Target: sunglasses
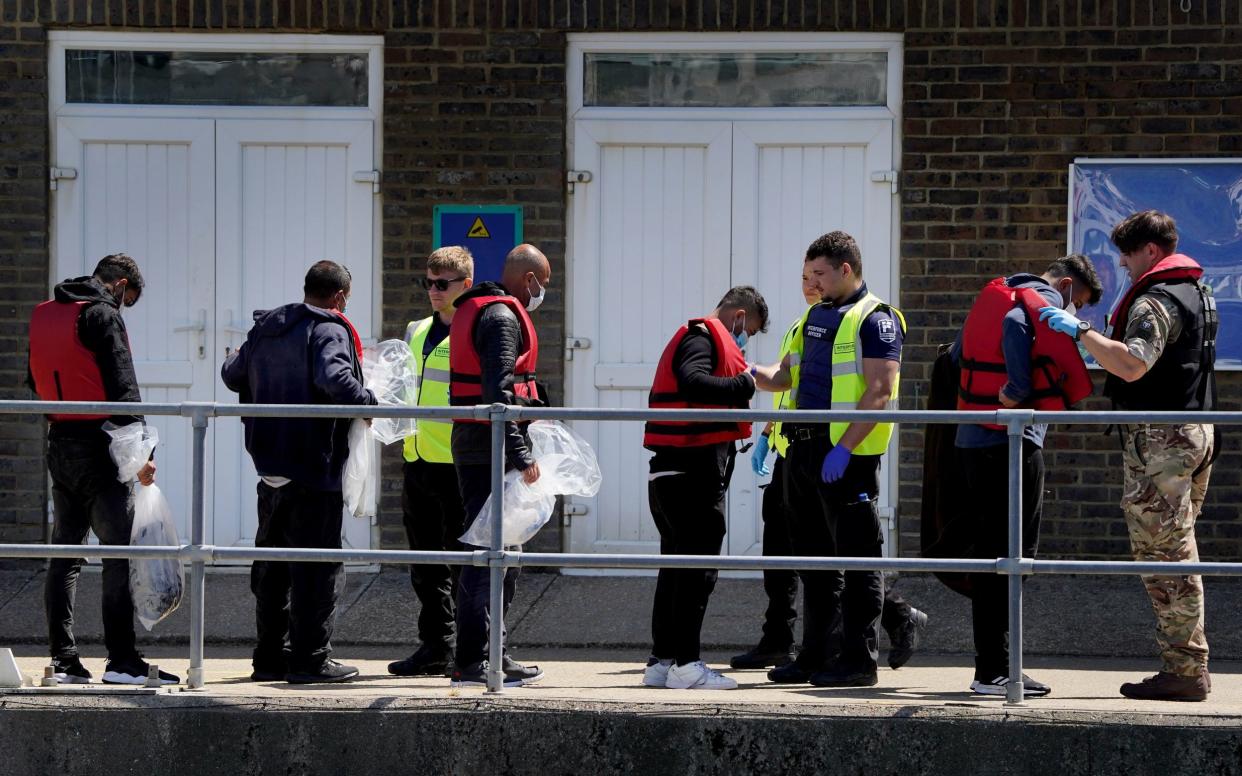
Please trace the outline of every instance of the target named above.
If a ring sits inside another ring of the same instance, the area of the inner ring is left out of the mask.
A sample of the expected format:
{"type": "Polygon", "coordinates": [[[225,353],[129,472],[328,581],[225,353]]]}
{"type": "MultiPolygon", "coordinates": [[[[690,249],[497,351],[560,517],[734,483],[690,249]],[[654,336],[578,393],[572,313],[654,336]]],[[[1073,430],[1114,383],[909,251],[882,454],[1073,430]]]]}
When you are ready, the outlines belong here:
{"type": "Polygon", "coordinates": [[[451,284],[465,280],[467,278],[461,277],[450,279],[433,279],[424,277],[420,279],[420,284],[424,290],[430,290],[434,288],[439,291],[447,291],[451,284]]]}

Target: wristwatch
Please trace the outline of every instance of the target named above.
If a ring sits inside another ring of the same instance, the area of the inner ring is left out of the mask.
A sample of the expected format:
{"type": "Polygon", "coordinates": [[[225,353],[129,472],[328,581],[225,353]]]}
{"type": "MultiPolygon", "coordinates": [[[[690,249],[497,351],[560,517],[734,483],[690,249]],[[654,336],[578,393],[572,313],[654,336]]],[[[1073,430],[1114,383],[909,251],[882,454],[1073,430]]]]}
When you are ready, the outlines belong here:
{"type": "Polygon", "coordinates": [[[1077,328],[1073,338],[1076,342],[1081,340],[1083,334],[1092,329],[1092,326],[1090,322],[1085,320],[1080,320],[1077,325],[1077,328]]]}

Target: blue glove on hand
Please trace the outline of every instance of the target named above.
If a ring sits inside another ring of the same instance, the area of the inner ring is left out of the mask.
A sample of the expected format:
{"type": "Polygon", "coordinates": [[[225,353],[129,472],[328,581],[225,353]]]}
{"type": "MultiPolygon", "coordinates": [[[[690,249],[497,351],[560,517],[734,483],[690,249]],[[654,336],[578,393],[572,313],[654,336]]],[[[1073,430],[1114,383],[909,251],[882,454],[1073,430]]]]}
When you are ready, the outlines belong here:
{"type": "Polygon", "coordinates": [[[821,477],[824,483],[833,483],[837,481],[843,476],[853,452],[839,444],[831,449],[825,457],[821,470],[821,477]]]}
{"type": "Polygon", "coordinates": [[[758,476],[770,476],[771,470],[766,464],[766,459],[770,451],[770,441],[768,436],[761,434],[757,442],[751,455],[751,467],[753,472],[758,476]]]}
{"type": "Polygon", "coordinates": [[[1072,337],[1078,333],[1080,320],[1065,310],[1050,306],[1040,307],[1040,320],[1046,322],[1049,327],[1056,331],[1072,337]]]}

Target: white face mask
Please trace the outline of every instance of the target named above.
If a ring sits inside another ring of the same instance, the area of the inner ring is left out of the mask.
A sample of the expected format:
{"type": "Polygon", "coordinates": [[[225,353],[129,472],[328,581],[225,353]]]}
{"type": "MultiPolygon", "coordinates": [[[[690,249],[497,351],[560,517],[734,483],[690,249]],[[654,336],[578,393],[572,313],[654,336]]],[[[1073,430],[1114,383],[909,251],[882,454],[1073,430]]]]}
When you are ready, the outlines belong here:
{"type": "Polygon", "coordinates": [[[536,280],[535,284],[539,291],[537,295],[532,295],[526,305],[526,310],[529,312],[533,312],[540,307],[544,300],[546,290],[536,280]]]}
{"type": "Polygon", "coordinates": [[[1072,301],[1063,309],[1071,315],[1076,315],[1077,311],[1076,305],[1072,301]]]}

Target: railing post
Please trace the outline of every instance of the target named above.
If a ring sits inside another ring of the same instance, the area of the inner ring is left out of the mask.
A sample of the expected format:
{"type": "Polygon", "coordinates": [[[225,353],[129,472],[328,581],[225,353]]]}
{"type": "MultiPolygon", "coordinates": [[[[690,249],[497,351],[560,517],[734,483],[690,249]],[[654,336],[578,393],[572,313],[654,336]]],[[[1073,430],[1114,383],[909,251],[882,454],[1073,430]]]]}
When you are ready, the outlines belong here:
{"type": "Polygon", "coordinates": [[[1007,705],[1022,705],[1024,700],[1023,670],[1022,595],[1022,577],[1020,571],[1020,563],[1022,555],[1022,473],[1023,434],[1029,413],[1023,413],[1016,417],[1011,416],[1007,419],[1008,443],[1008,559],[1009,641],[1009,683],[1007,687],[1007,705]]]}
{"type": "MultiPolygon", "coordinates": [[[[201,403],[182,404],[182,415],[191,415],[193,434],[192,463],[192,487],[191,544],[196,551],[204,545],[205,499],[205,441],[212,405],[201,403]]],[[[204,686],[205,592],[205,563],[201,558],[191,562],[189,590],[190,620],[190,663],[187,680],[187,688],[200,689],[204,686]]]]}
{"type": "Polygon", "coordinates": [[[503,689],[503,645],[504,615],[503,594],[505,569],[502,564],[503,546],[503,501],[505,466],[505,415],[508,409],[502,404],[492,404],[489,410],[491,429],[491,542],[488,556],[490,596],[489,640],[489,654],[487,680],[487,693],[501,693],[503,689]]]}

